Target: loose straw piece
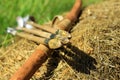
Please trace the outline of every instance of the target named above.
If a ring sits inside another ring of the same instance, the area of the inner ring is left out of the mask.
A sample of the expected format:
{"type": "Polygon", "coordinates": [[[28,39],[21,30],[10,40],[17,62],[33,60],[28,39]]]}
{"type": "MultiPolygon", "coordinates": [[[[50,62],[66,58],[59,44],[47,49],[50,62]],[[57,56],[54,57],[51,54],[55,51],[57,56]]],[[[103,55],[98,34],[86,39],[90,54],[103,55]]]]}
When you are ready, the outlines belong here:
{"type": "Polygon", "coordinates": [[[55,33],[57,30],[57,29],[47,26],[43,26],[33,22],[26,22],[29,24],[37,28],[47,31],[51,33],[55,33]]]}

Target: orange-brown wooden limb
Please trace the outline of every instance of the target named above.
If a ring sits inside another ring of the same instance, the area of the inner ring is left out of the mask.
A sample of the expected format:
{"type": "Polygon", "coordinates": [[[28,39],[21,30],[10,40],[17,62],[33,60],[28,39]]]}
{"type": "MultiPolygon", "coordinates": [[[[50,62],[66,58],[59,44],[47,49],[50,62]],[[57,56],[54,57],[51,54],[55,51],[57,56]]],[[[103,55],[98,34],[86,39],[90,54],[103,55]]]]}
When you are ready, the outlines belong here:
{"type": "Polygon", "coordinates": [[[29,80],[31,77],[42,64],[43,63],[46,61],[48,54],[46,53],[50,53],[50,50],[45,46],[41,44],[40,44],[35,51],[23,65],[11,78],[10,80],[29,80]]]}
{"type": "Polygon", "coordinates": [[[80,0],[76,0],[75,3],[72,8],[70,12],[66,15],[64,20],[62,20],[59,24],[54,27],[56,27],[60,29],[65,30],[67,31],[71,29],[71,24],[75,22],[77,19],[78,15],[79,15],[82,4],[82,1],[80,0]]]}
{"type": "Polygon", "coordinates": [[[66,16],[66,18],[72,21],[72,22],[76,21],[77,18],[80,12],[80,11],[82,4],[82,0],[76,0],[74,5],[73,6],[71,10],[66,16]]]}
{"type": "MultiPolygon", "coordinates": [[[[18,71],[12,76],[10,80],[29,80],[35,72],[42,64],[43,63],[45,62],[47,58],[47,54],[50,54],[51,52],[48,47],[47,47],[44,45],[40,44],[35,51],[30,57],[23,65],[19,70],[18,68],[18,71]]],[[[81,0],[76,0],[75,4],[70,12],[66,17],[66,18],[68,21],[68,22],[66,25],[63,21],[64,25],[62,25],[62,22],[57,25],[59,26],[56,26],[60,29],[63,29],[64,30],[70,27],[69,26],[69,25],[71,22],[72,21],[77,18],[78,14],[78,13],[80,10],[81,4],[81,0]],[[70,23],[69,21],[70,20],[70,23]]]]}

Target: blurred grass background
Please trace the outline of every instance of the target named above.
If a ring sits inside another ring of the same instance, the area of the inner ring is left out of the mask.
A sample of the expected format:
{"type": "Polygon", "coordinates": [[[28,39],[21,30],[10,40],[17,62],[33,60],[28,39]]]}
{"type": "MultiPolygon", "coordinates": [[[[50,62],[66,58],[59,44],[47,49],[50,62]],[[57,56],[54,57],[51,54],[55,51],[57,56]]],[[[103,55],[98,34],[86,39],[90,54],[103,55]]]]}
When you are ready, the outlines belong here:
{"type": "MultiPolygon", "coordinates": [[[[41,24],[50,20],[56,15],[61,14],[65,12],[69,11],[74,3],[75,0],[0,0],[0,46],[4,46],[7,45],[12,37],[12,36],[6,33],[6,29],[8,26],[13,27],[15,27],[16,23],[16,17],[19,16],[23,16],[30,15],[34,16],[37,22],[41,24]]],[[[93,3],[95,3],[103,0],[83,0],[83,5],[84,7],[93,3]]]]}

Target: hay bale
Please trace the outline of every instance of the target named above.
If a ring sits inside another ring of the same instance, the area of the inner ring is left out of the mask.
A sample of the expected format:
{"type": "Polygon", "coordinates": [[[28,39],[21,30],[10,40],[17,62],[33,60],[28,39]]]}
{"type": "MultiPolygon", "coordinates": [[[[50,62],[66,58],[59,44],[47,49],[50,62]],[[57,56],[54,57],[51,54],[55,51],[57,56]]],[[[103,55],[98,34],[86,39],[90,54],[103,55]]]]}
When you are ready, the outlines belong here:
{"type": "MultiPolygon", "coordinates": [[[[80,19],[80,23],[79,21],[73,29],[72,28],[71,35],[72,35],[71,44],[59,50],[55,50],[55,51],[52,56],[50,56],[46,62],[43,65],[35,74],[31,79],[32,80],[39,79],[46,80],[50,79],[51,80],[89,80],[87,79],[94,80],[100,80],[104,79],[111,80],[119,80],[120,78],[120,27],[120,1],[118,0],[109,0],[98,4],[96,4],[89,6],[83,10],[82,14],[79,19],[80,19]]],[[[0,79],[3,80],[7,80],[24,62],[30,55],[33,52],[37,45],[33,42],[22,39],[17,42],[11,45],[6,48],[1,48],[0,51],[0,64],[1,62],[0,69],[0,79]]]]}

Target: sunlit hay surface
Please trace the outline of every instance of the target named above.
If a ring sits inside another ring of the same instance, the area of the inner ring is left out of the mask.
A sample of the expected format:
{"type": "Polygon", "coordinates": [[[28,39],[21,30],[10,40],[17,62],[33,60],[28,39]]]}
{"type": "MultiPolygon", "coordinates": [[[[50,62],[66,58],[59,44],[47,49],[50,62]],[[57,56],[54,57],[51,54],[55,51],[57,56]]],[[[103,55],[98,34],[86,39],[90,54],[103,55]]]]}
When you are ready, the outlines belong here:
{"type": "MultiPolygon", "coordinates": [[[[103,79],[110,80],[119,80],[120,78],[120,14],[120,0],[108,0],[101,3],[92,5],[84,9],[80,18],[80,22],[78,22],[71,32],[72,35],[71,44],[66,47],[62,48],[59,50],[55,50],[55,51],[35,74],[31,79],[32,80],[105,80],[103,79]]],[[[35,49],[37,45],[33,42],[22,39],[18,41],[11,45],[6,48],[1,48],[0,51],[0,79],[3,80],[8,80],[9,77],[19,68],[35,49]]]]}
{"type": "Polygon", "coordinates": [[[17,69],[21,66],[24,62],[34,50],[36,47],[36,45],[32,42],[28,41],[24,39],[21,39],[11,45],[5,48],[1,48],[0,51],[0,65],[1,63],[0,68],[0,80],[4,80],[2,79],[7,80],[8,80],[8,79],[16,70],[17,69]]]}

